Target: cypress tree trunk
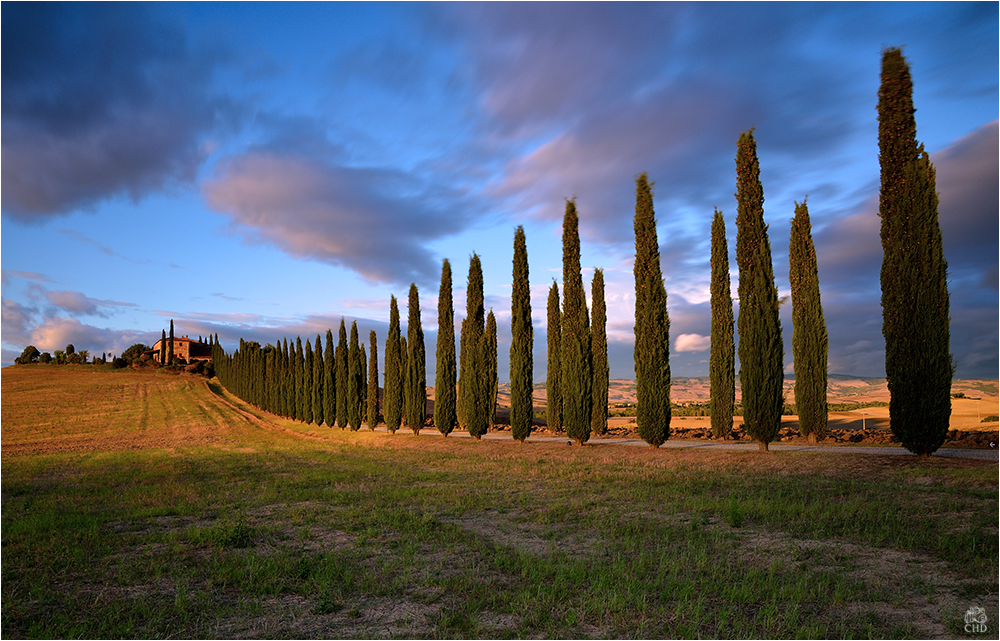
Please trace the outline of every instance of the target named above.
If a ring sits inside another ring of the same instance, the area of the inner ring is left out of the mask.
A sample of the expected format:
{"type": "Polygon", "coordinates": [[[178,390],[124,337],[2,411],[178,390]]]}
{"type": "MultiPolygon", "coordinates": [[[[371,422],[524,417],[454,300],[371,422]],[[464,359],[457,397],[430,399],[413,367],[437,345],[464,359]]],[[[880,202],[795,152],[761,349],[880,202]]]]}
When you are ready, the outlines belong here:
{"type": "Polygon", "coordinates": [[[783,407],[783,352],[777,291],[774,282],[771,254],[763,212],[764,197],[759,177],[759,166],[753,134],[751,130],[740,135],[736,160],[737,172],[737,248],[736,255],[739,272],[738,294],[740,302],[740,311],[738,316],[740,373],[745,430],[759,443],[762,451],[768,450],[768,445],[778,435],[783,407]]]}
{"type": "Polygon", "coordinates": [[[950,396],[953,367],[950,351],[949,293],[947,287],[947,268],[938,218],[935,170],[922,146],[917,144],[911,80],[908,66],[899,48],[891,48],[883,52],[878,108],[881,179],[880,208],[883,260],[881,273],[883,330],[886,346],[886,373],[890,397],[890,428],[902,445],[915,454],[929,456],[943,444],[949,427],[951,409],[950,396]]]}
{"type": "Polygon", "coordinates": [[[336,421],[336,375],[335,352],[332,331],[328,329],[326,335],[326,342],[324,358],[324,371],[323,380],[324,384],[323,397],[323,403],[324,409],[323,414],[326,425],[332,427],[336,421]]]}
{"type": "Polygon", "coordinates": [[[525,234],[522,225],[515,230],[514,249],[512,295],[512,316],[511,320],[512,338],[510,353],[510,387],[511,395],[510,420],[513,439],[522,442],[530,435],[533,417],[533,331],[531,319],[529,269],[527,255],[525,234]]]}
{"type": "Polygon", "coordinates": [[[603,273],[603,269],[595,269],[594,277],[592,283],[592,295],[591,302],[593,317],[591,350],[592,354],[592,368],[593,372],[591,422],[591,429],[594,434],[602,435],[607,434],[608,414],[609,367],[607,350],[605,289],[603,273]]]}
{"type": "Polygon", "coordinates": [[[313,382],[312,390],[313,422],[318,426],[324,422],[324,406],[323,402],[324,394],[324,367],[321,337],[317,334],[315,342],[313,365],[313,374],[312,378],[313,382]]]}
{"type": "Polygon", "coordinates": [[[710,370],[710,408],[712,436],[717,439],[729,437],[732,433],[735,399],[735,356],[733,304],[731,292],[728,247],[724,220],[721,212],[716,208],[712,224],[711,265],[711,341],[709,366],[710,370]]]}
{"type": "Polygon", "coordinates": [[[406,377],[406,396],[405,407],[408,427],[417,435],[423,426],[426,413],[426,382],[424,338],[422,329],[418,290],[415,284],[411,284],[409,293],[408,310],[408,351],[406,377]]]}
{"type": "Polygon", "coordinates": [[[362,360],[356,321],[353,321],[350,333],[350,340],[347,355],[348,366],[347,371],[347,417],[349,426],[352,431],[356,431],[360,428],[362,421],[362,406],[363,402],[362,393],[362,360]]]}
{"type": "Polygon", "coordinates": [[[562,430],[563,405],[562,396],[562,362],[561,351],[562,343],[561,314],[558,284],[554,281],[549,294],[547,305],[547,338],[546,415],[547,430],[555,435],[562,430]]]}
{"type": "Polygon", "coordinates": [[[303,380],[302,399],[303,419],[307,424],[313,422],[313,398],[312,400],[314,382],[313,377],[314,364],[313,351],[311,343],[307,338],[305,342],[305,355],[303,367],[303,380]]]}
{"type": "Polygon", "coordinates": [[[799,423],[799,430],[812,444],[827,437],[827,377],[828,337],[821,302],[816,255],[811,234],[811,225],[806,203],[796,203],[795,212],[791,227],[789,257],[790,263],[789,274],[793,315],[793,353],[795,377],[795,402],[799,423]]]}
{"type": "Polygon", "coordinates": [[[495,420],[498,392],[498,348],[497,327],[495,317],[492,310],[487,314],[485,335],[487,356],[485,361],[486,369],[487,393],[487,422],[490,428],[495,427],[495,420]]]}
{"type": "Polygon", "coordinates": [[[370,430],[374,431],[380,421],[379,414],[379,398],[378,369],[377,340],[375,330],[370,330],[370,353],[368,366],[367,397],[367,424],[370,430]]]}
{"type": "Polygon", "coordinates": [[[436,349],[436,369],[434,415],[434,422],[438,430],[446,436],[452,432],[457,422],[456,409],[456,367],[454,320],[454,313],[452,293],[452,277],[450,263],[446,258],[443,262],[438,301],[438,335],[436,349]]]}
{"type": "Polygon", "coordinates": [[[342,317],[339,330],[338,341],[335,357],[336,362],[337,398],[337,416],[336,421],[338,426],[343,430],[349,424],[349,398],[350,394],[349,387],[349,349],[345,322],[342,317]]]}
{"type": "Polygon", "coordinates": [[[651,447],[658,448],[669,438],[671,420],[669,350],[669,321],[667,313],[667,296],[663,282],[651,186],[644,172],[637,179],[634,225],[636,249],[634,269],[636,298],[635,307],[635,337],[634,358],[637,394],[637,427],[640,435],[651,447]]]}
{"type": "Polygon", "coordinates": [[[581,445],[589,440],[591,428],[592,393],[591,344],[590,328],[580,265],[580,246],[577,214],[574,200],[567,200],[563,225],[563,272],[564,292],[562,326],[562,382],[563,424],[568,436],[581,445]]]}
{"type": "Polygon", "coordinates": [[[402,366],[400,326],[400,320],[398,306],[395,296],[391,296],[390,303],[390,322],[386,340],[384,400],[384,413],[387,429],[390,433],[394,433],[399,429],[402,418],[402,383],[401,370],[402,366]]]}
{"type": "Polygon", "coordinates": [[[485,329],[485,316],[483,290],[483,279],[480,258],[474,253],[470,260],[467,294],[467,313],[462,325],[461,345],[462,353],[460,357],[462,361],[460,373],[459,400],[462,407],[466,427],[470,435],[478,439],[486,432],[489,424],[487,410],[488,401],[487,360],[488,346],[484,343],[485,329]]]}

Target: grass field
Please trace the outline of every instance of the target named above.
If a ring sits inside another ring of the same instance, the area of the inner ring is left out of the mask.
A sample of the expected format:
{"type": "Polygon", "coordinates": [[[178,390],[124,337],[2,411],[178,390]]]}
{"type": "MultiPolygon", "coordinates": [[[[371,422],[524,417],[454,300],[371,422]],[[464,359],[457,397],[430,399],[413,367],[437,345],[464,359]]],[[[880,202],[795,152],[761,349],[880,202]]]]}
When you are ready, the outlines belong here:
{"type": "Polygon", "coordinates": [[[585,447],[344,431],[280,420],[245,407],[200,377],[78,367],[11,367],[2,371],[2,637],[19,637],[297,637],[473,637],[980,638],[963,631],[969,608],[984,607],[991,627],[998,621],[998,474],[996,462],[916,457],[646,449],[599,445],[585,447]]]}

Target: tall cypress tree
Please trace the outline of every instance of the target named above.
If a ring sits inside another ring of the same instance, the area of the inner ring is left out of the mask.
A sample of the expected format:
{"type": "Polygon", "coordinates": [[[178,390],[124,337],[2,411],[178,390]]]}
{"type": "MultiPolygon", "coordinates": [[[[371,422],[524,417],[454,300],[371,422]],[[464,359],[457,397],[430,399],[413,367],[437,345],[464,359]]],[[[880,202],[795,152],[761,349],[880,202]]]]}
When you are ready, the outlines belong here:
{"type": "Polygon", "coordinates": [[[281,400],[282,416],[289,418],[294,417],[293,402],[294,388],[291,376],[291,367],[292,359],[289,351],[289,347],[287,337],[285,337],[282,344],[281,363],[281,400]]]}
{"type": "Polygon", "coordinates": [[[562,338],[560,301],[558,284],[553,282],[547,302],[547,337],[546,416],[547,430],[554,434],[562,430],[563,403],[562,398],[562,360],[561,356],[562,338]]]}
{"type": "Polygon", "coordinates": [[[533,330],[531,316],[529,270],[526,246],[526,240],[523,226],[518,226],[515,231],[514,244],[511,321],[512,337],[510,352],[510,421],[513,439],[522,442],[530,435],[533,417],[533,330]]]}
{"type": "Polygon", "coordinates": [[[314,383],[313,379],[314,363],[313,350],[308,336],[305,342],[303,372],[302,405],[303,421],[307,423],[313,423],[313,391],[314,383]]]}
{"type": "Polygon", "coordinates": [[[811,234],[811,225],[806,203],[795,202],[795,213],[791,227],[789,257],[790,264],[789,273],[793,320],[793,351],[795,378],[795,399],[800,431],[812,444],[827,437],[827,377],[828,337],[821,302],[816,255],[811,234]]]}
{"type": "Polygon", "coordinates": [[[367,420],[368,382],[368,363],[369,361],[365,342],[361,339],[359,333],[359,345],[360,351],[359,368],[360,372],[359,387],[361,394],[359,411],[362,424],[367,420]]]}
{"type": "Polygon", "coordinates": [[[637,394],[637,427],[640,435],[651,447],[658,448],[669,438],[671,422],[669,348],[669,319],[667,313],[667,296],[662,275],[651,184],[644,172],[637,179],[634,225],[636,254],[634,266],[635,290],[635,337],[634,360],[637,394]]]}
{"type": "Polygon", "coordinates": [[[370,430],[375,430],[380,421],[379,416],[379,404],[378,363],[377,340],[375,330],[370,330],[370,352],[368,368],[367,395],[367,423],[370,430]]]}
{"type": "Polygon", "coordinates": [[[604,278],[602,269],[595,269],[592,285],[592,307],[593,321],[591,333],[592,339],[591,343],[593,380],[592,393],[591,429],[594,434],[601,435],[607,434],[608,416],[609,367],[608,361],[606,328],[607,316],[606,311],[604,278]]]}
{"type": "Polygon", "coordinates": [[[491,308],[487,316],[485,333],[486,349],[485,365],[487,386],[487,422],[490,427],[495,426],[495,421],[498,393],[498,345],[497,326],[495,316],[491,308]]]}
{"type": "Polygon", "coordinates": [[[301,337],[297,335],[295,347],[294,377],[295,391],[295,419],[301,421],[305,421],[305,360],[301,337]]]}
{"type": "Polygon", "coordinates": [[[943,444],[949,427],[951,408],[950,397],[953,368],[950,346],[949,294],[947,287],[947,269],[938,217],[938,202],[935,171],[922,144],[917,143],[910,71],[900,49],[891,47],[883,52],[878,108],[879,130],[879,156],[881,171],[880,208],[883,260],[881,274],[883,322],[887,381],[890,394],[890,427],[903,446],[915,454],[929,456],[943,444]]]}
{"type": "Polygon", "coordinates": [[[363,368],[362,359],[357,326],[357,322],[353,320],[350,332],[350,339],[348,348],[347,389],[347,411],[348,423],[352,431],[356,431],[360,428],[363,418],[362,408],[363,404],[362,374],[363,368]]]}
{"type": "Polygon", "coordinates": [[[166,358],[167,342],[166,330],[161,330],[161,340],[159,356],[159,363],[161,367],[167,364],[166,358]]]}
{"type": "Polygon", "coordinates": [[[454,316],[451,269],[449,259],[443,259],[442,270],[438,301],[438,333],[436,349],[436,367],[434,417],[434,422],[439,432],[446,436],[453,431],[457,421],[456,410],[456,382],[457,370],[455,347],[454,316]]]}
{"type": "Polygon", "coordinates": [[[563,424],[568,436],[581,445],[589,440],[591,429],[592,392],[591,341],[589,319],[581,273],[578,217],[574,199],[567,199],[563,225],[563,279],[564,287],[562,327],[562,382],[563,424]]]}
{"type": "Polygon", "coordinates": [[[324,394],[324,366],[322,344],[320,335],[317,334],[315,341],[312,382],[313,382],[312,393],[312,408],[313,420],[316,425],[321,425],[324,421],[324,406],[323,402],[324,394]]]}
{"type": "Polygon", "coordinates": [[[167,364],[171,366],[175,365],[174,352],[174,324],[171,318],[169,328],[169,340],[167,350],[167,364]]]}
{"type": "Polygon", "coordinates": [[[419,293],[416,285],[412,283],[409,291],[408,312],[407,343],[408,347],[407,368],[406,372],[405,407],[407,424],[416,436],[423,426],[426,413],[426,379],[424,338],[421,323],[421,316],[419,304],[419,293]]]}
{"type": "Polygon", "coordinates": [[[711,339],[709,367],[710,371],[710,409],[712,438],[724,438],[732,434],[735,399],[735,356],[733,304],[731,293],[729,259],[724,218],[719,210],[715,209],[712,227],[711,256],[711,339]]]}
{"type": "Polygon", "coordinates": [[[339,329],[338,342],[335,355],[336,365],[336,377],[338,394],[336,399],[337,405],[337,414],[336,423],[343,430],[349,423],[349,348],[346,328],[344,319],[342,317],[339,329]]]}
{"type": "Polygon", "coordinates": [[[408,369],[408,360],[409,356],[406,336],[401,335],[399,340],[400,350],[400,355],[398,363],[400,409],[401,425],[407,425],[406,421],[407,417],[406,412],[406,381],[408,369]]]}
{"type": "Polygon", "coordinates": [[[468,280],[466,317],[461,327],[461,361],[459,395],[459,402],[463,410],[459,419],[464,418],[466,427],[470,434],[477,439],[486,433],[489,424],[487,411],[488,399],[488,389],[486,362],[488,347],[484,341],[485,331],[485,315],[483,289],[483,278],[480,258],[475,253],[471,256],[468,280]]]}
{"type": "Polygon", "coordinates": [[[323,380],[324,384],[323,395],[323,413],[324,421],[328,427],[332,427],[336,421],[336,375],[335,352],[332,330],[328,329],[326,333],[326,342],[324,358],[324,371],[323,380]]]}
{"type": "Polygon", "coordinates": [[[390,433],[394,433],[399,429],[402,418],[402,363],[400,327],[400,319],[397,301],[394,295],[390,297],[390,322],[386,340],[383,406],[383,411],[387,429],[390,433]]]}
{"type": "Polygon", "coordinates": [[[738,292],[740,307],[738,319],[740,374],[745,429],[760,445],[760,451],[767,451],[769,444],[778,435],[783,407],[783,351],[777,291],[774,281],[771,253],[763,211],[764,196],[759,177],[759,166],[753,134],[751,130],[742,133],[739,139],[736,161],[737,171],[737,244],[736,255],[739,272],[738,292]]]}

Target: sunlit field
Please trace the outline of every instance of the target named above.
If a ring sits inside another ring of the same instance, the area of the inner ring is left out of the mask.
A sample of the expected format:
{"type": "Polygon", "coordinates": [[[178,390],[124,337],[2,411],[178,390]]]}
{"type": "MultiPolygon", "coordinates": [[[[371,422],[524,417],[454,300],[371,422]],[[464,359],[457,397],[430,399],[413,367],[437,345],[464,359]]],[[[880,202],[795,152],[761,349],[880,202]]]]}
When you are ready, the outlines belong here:
{"type": "Polygon", "coordinates": [[[458,637],[993,638],[966,631],[966,612],[983,606],[991,626],[998,622],[998,463],[950,458],[786,452],[651,449],[595,443],[582,448],[547,442],[532,443],[333,429],[279,419],[242,405],[211,381],[195,376],[82,367],[13,367],[2,369],[2,636],[7,637],[222,637],[309,638],[458,637]]]}

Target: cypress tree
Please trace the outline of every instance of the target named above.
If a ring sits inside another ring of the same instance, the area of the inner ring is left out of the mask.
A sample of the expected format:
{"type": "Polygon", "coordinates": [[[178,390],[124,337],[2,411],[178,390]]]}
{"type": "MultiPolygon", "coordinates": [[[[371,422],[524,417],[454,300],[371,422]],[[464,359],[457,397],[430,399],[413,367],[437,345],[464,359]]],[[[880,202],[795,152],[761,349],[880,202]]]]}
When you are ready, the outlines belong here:
{"type": "Polygon", "coordinates": [[[363,418],[362,408],[363,398],[362,375],[363,367],[356,320],[351,327],[348,351],[347,410],[348,423],[352,431],[356,431],[360,428],[363,418]]]}
{"type": "Polygon", "coordinates": [[[607,434],[608,415],[609,367],[607,349],[605,287],[602,269],[595,269],[592,285],[592,310],[593,318],[591,351],[593,376],[592,393],[591,429],[594,434],[601,435],[607,434]]]}
{"type": "Polygon", "coordinates": [[[361,391],[360,398],[361,401],[359,409],[362,425],[367,419],[368,383],[368,360],[367,349],[364,341],[359,338],[360,355],[359,364],[360,376],[358,389],[361,391]]]}
{"type": "Polygon", "coordinates": [[[399,311],[396,297],[391,295],[390,304],[390,322],[386,340],[383,406],[384,416],[387,428],[390,433],[394,433],[399,429],[402,418],[402,360],[399,311]]]}
{"type": "Polygon", "coordinates": [[[453,431],[457,421],[456,410],[456,360],[451,266],[448,260],[444,258],[438,300],[438,335],[436,349],[436,369],[434,415],[434,423],[439,431],[446,436],[453,431]]]}
{"type": "Polygon", "coordinates": [[[490,427],[495,426],[495,421],[498,393],[498,341],[496,320],[492,308],[487,316],[485,333],[486,351],[485,367],[487,386],[487,422],[490,427]]]}
{"type": "Polygon", "coordinates": [[[294,418],[293,403],[293,397],[294,389],[291,377],[291,359],[287,337],[283,340],[282,352],[281,375],[281,415],[287,418],[294,418]]]}
{"type": "Polygon", "coordinates": [[[304,375],[305,369],[305,360],[301,337],[296,336],[294,371],[295,397],[295,419],[301,421],[305,421],[305,379],[304,375]]]}
{"type": "Polygon", "coordinates": [[[174,358],[174,326],[173,321],[171,318],[169,328],[169,340],[167,350],[167,364],[171,366],[175,365],[174,358]]]}
{"type": "Polygon", "coordinates": [[[349,351],[346,327],[342,317],[339,330],[338,343],[335,354],[336,366],[336,385],[338,392],[336,400],[337,414],[336,423],[343,430],[349,423],[349,351]]]}
{"type": "Polygon", "coordinates": [[[712,226],[711,259],[711,340],[709,367],[710,371],[710,409],[712,438],[724,438],[732,433],[735,399],[735,368],[734,319],[730,280],[729,259],[724,218],[719,210],[715,209],[712,226]]]}
{"type": "Polygon", "coordinates": [[[811,234],[811,224],[806,203],[796,203],[791,227],[789,257],[790,264],[789,271],[793,320],[793,353],[795,377],[795,402],[799,423],[799,430],[812,444],[827,437],[827,375],[828,337],[821,302],[816,255],[811,234]]]}
{"type": "Polygon", "coordinates": [[[303,369],[303,378],[302,401],[303,421],[307,423],[313,423],[313,393],[314,383],[313,379],[314,363],[314,355],[311,343],[307,337],[305,343],[303,369]]]}
{"type": "Polygon", "coordinates": [[[554,434],[562,430],[562,415],[563,410],[561,377],[562,367],[561,348],[562,344],[561,315],[558,284],[554,281],[549,294],[547,305],[547,337],[546,416],[547,430],[554,434]]]}
{"type": "Polygon", "coordinates": [[[637,427],[640,435],[651,447],[658,448],[669,438],[671,422],[669,348],[669,319],[667,313],[667,296],[662,275],[652,191],[647,175],[643,173],[637,179],[634,225],[636,250],[634,267],[635,289],[635,336],[634,359],[637,393],[637,427]]]}
{"type": "Polygon", "coordinates": [[[568,436],[581,445],[589,440],[591,429],[591,412],[593,401],[591,390],[593,379],[591,363],[591,341],[589,321],[580,263],[580,244],[575,200],[569,199],[566,203],[563,226],[563,280],[562,355],[562,383],[563,425],[568,436]]]}
{"type": "Polygon", "coordinates": [[[459,402],[463,410],[459,419],[464,418],[466,428],[472,436],[478,439],[486,432],[489,424],[488,413],[488,371],[486,361],[488,353],[488,346],[485,341],[485,316],[483,290],[483,279],[480,258],[474,253],[470,260],[467,293],[467,312],[461,328],[461,361],[459,395],[459,402]]]}
{"type": "Polygon", "coordinates": [[[313,420],[316,425],[321,425],[324,421],[324,367],[322,343],[320,335],[318,333],[315,340],[314,358],[313,363],[313,374],[312,378],[313,382],[312,392],[313,420]]]}
{"type": "Polygon", "coordinates": [[[167,342],[166,330],[161,330],[161,342],[159,356],[159,363],[161,367],[167,364],[166,358],[167,342]]]}
{"type": "Polygon", "coordinates": [[[323,393],[323,418],[327,426],[332,427],[336,422],[336,376],[335,353],[332,331],[329,328],[326,333],[326,343],[324,356],[323,393]]]}
{"type": "Polygon", "coordinates": [[[769,444],[778,435],[783,407],[783,351],[777,291],[774,282],[771,254],[763,212],[764,195],[759,178],[759,166],[753,134],[752,130],[740,134],[736,159],[737,173],[737,246],[736,255],[739,272],[738,294],[740,305],[738,320],[740,373],[745,430],[760,444],[760,451],[767,451],[769,444]]]}
{"type": "Polygon", "coordinates": [[[533,331],[531,315],[529,271],[525,234],[522,226],[518,226],[515,232],[514,245],[512,295],[512,315],[511,319],[512,337],[510,352],[510,389],[511,393],[510,420],[513,439],[523,442],[530,435],[533,417],[533,331]]]}
{"type": "Polygon", "coordinates": [[[880,234],[883,251],[881,275],[883,324],[887,384],[890,392],[890,426],[894,435],[910,452],[928,457],[943,444],[949,428],[951,408],[951,383],[954,370],[950,350],[949,294],[947,287],[947,269],[938,217],[938,202],[935,170],[922,144],[917,144],[910,72],[902,53],[897,47],[883,51],[878,107],[881,181],[879,214],[881,218],[880,234]]]}
{"type": "Polygon", "coordinates": [[[399,341],[400,347],[399,372],[399,383],[400,413],[402,425],[407,425],[406,402],[406,381],[408,369],[408,360],[409,356],[406,336],[401,336],[399,341]]]}
{"type": "Polygon", "coordinates": [[[374,431],[380,421],[379,414],[379,399],[377,340],[375,331],[370,329],[370,353],[368,366],[367,397],[367,423],[370,430],[374,431]]]}
{"type": "Polygon", "coordinates": [[[414,434],[418,434],[423,425],[426,412],[426,386],[425,351],[419,303],[419,294],[416,285],[411,283],[409,294],[408,309],[408,351],[406,376],[405,405],[407,424],[414,434]]]}

